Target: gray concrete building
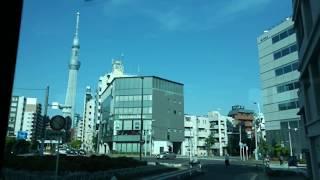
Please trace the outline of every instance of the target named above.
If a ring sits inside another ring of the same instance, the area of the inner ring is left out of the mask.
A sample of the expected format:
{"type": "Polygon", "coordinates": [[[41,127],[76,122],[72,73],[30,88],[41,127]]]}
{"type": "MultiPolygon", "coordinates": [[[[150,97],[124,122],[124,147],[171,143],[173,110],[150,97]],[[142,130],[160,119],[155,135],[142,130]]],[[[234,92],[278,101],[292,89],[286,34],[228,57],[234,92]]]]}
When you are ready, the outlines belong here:
{"type": "Polygon", "coordinates": [[[99,153],[107,153],[111,151],[129,153],[138,153],[140,148],[140,128],[143,128],[143,139],[145,142],[142,149],[149,154],[157,154],[164,151],[172,151],[177,153],[181,153],[181,144],[184,139],[184,97],[183,84],[153,76],[135,76],[133,77],[117,77],[112,80],[101,96],[101,110],[102,116],[99,131],[99,153]],[[143,120],[143,125],[141,125],[141,120],[143,120]]]}
{"type": "Polygon", "coordinates": [[[299,79],[300,85],[299,93],[300,105],[300,109],[299,113],[301,116],[301,122],[306,139],[306,145],[305,152],[307,156],[307,163],[310,176],[311,174],[311,179],[320,180],[320,78],[319,80],[320,74],[320,0],[293,0],[293,18],[295,22],[295,28],[297,33],[297,37],[299,57],[299,70],[301,74],[299,79]]]}
{"type": "Polygon", "coordinates": [[[300,74],[297,70],[299,65],[298,58],[296,36],[294,28],[294,23],[289,16],[280,23],[266,31],[257,38],[257,42],[259,54],[260,76],[262,88],[263,110],[265,116],[266,138],[268,143],[273,144],[277,143],[286,146],[291,150],[293,155],[297,155],[301,153],[300,134],[300,118],[297,114],[299,108],[299,104],[297,92],[299,87],[298,79],[300,74]]]}

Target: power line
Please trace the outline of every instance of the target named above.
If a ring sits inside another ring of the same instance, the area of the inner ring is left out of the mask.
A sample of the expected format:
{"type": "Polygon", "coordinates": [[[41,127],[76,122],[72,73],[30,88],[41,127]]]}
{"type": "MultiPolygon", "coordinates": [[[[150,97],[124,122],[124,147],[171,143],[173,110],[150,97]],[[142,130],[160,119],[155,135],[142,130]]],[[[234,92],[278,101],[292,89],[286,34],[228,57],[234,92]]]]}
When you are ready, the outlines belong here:
{"type": "Polygon", "coordinates": [[[43,91],[47,89],[44,88],[12,88],[15,90],[24,90],[37,91],[43,91]]]}

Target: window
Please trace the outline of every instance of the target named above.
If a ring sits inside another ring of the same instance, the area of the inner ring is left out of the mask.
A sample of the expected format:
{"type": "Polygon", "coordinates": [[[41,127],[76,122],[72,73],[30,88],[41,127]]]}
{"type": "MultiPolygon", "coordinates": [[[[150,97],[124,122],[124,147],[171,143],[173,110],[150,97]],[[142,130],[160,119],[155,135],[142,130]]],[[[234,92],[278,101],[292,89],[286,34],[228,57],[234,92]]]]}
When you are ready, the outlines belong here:
{"type": "Polygon", "coordinates": [[[278,35],[277,35],[272,38],[272,42],[273,44],[279,41],[280,39],[278,35]]]}
{"type": "Polygon", "coordinates": [[[299,107],[299,102],[297,101],[293,101],[289,102],[278,104],[279,111],[290,110],[290,109],[294,109],[299,107]]]}
{"type": "Polygon", "coordinates": [[[285,56],[289,54],[290,53],[289,48],[287,48],[282,51],[281,52],[282,56],[285,56]]]}
{"type": "Polygon", "coordinates": [[[297,45],[295,44],[296,45],[292,45],[290,48],[290,52],[292,53],[296,51],[297,51],[297,45]]]}
{"type": "Polygon", "coordinates": [[[279,59],[281,56],[281,52],[278,52],[274,53],[274,60],[279,59]]]}
{"type": "Polygon", "coordinates": [[[278,68],[280,69],[276,69],[275,72],[276,76],[279,76],[283,74],[283,68],[278,68]]]}
{"type": "Polygon", "coordinates": [[[294,33],[295,31],[293,27],[288,30],[288,35],[290,35],[294,33]]]}
{"type": "Polygon", "coordinates": [[[275,74],[276,76],[280,76],[280,75],[284,74],[297,70],[298,66],[298,62],[294,63],[293,63],[279,68],[275,70],[275,74]]]}
{"type": "Polygon", "coordinates": [[[288,35],[287,31],[285,31],[280,34],[280,39],[283,39],[287,37],[288,35]]]}
{"type": "Polygon", "coordinates": [[[177,113],[175,109],[173,112],[175,115],[177,113]]]}
{"type": "Polygon", "coordinates": [[[291,45],[287,47],[277,51],[273,53],[274,59],[275,60],[287,55],[296,51],[297,50],[297,46],[298,45],[295,44],[291,45]]]}
{"type": "Polygon", "coordinates": [[[292,66],[285,66],[283,69],[284,74],[285,74],[292,71],[292,66]]]}
{"type": "Polygon", "coordinates": [[[298,69],[299,63],[297,62],[293,64],[292,65],[292,69],[293,71],[298,69]]]}

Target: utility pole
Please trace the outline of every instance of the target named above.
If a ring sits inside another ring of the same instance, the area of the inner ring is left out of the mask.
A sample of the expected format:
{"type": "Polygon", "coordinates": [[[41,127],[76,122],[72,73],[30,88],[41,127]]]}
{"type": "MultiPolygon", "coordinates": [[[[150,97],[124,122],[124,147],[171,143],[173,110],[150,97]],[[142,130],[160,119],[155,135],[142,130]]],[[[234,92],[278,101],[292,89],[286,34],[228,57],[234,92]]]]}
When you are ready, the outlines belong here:
{"type": "Polygon", "coordinates": [[[139,159],[142,160],[142,153],[143,137],[143,83],[144,77],[141,77],[141,85],[142,83],[141,88],[141,114],[140,129],[140,148],[139,155],[139,159]]]}
{"type": "Polygon", "coordinates": [[[289,122],[287,122],[288,124],[288,128],[289,142],[290,152],[290,156],[293,156],[292,144],[291,139],[291,131],[290,133],[291,130],[289,122]]]}
{"type": "Polygon", "coordinates": [[[257,136],[257,125],[255,121],[254,125],[255,129],[255,148],[256,146],[255,151],[255,160],[258,160],[258,149],[259,149],[257,141],[258,137],[257,136]]]}
{"type": "Polygon", "coordinates": [[[46,122],[47,124],[46,120],[48,107],[49,91],[49,86],[46,87],[45,98],[44,110],[43,121],[43,135],[41,145],[40,151],[40,155],[43,156],[44,152],[44,148],[46,137],[46,122]]]}

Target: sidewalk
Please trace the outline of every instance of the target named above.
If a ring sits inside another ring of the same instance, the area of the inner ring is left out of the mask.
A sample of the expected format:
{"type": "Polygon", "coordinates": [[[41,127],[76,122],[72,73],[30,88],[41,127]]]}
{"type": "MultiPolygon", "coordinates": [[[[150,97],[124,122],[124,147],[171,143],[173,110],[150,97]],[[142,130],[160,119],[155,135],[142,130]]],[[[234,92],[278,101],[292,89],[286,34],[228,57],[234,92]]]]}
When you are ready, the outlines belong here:
{"type": "Polygon", "coordinates": [[[286,171],[293,172],[304,175],[306,177],[308,177],[307,169],[305,164],[298,164],[298,166],[288,166],[288,163],[287,162],[281,165],[280,164],[280,163],[276,161],[272,161],[271,163],[270,161],[270,169],[273,171],[286,171]]]}

